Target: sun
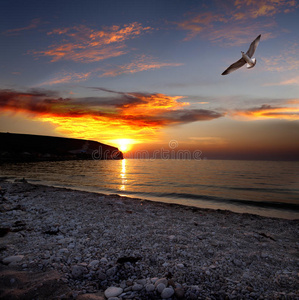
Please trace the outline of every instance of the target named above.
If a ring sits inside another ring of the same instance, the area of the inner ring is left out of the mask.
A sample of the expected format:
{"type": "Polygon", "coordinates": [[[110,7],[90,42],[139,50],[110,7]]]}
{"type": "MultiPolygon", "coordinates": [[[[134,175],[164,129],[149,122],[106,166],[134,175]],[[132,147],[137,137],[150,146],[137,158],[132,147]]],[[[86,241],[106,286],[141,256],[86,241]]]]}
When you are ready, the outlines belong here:
{"type": "Polygon", "coordinates": [[[118,149],[123,152],[128,152],[132,147],[133,141],[130,139],[117,139],[119,140],[115,140],[115,144],[117,144],[118,149]]]}

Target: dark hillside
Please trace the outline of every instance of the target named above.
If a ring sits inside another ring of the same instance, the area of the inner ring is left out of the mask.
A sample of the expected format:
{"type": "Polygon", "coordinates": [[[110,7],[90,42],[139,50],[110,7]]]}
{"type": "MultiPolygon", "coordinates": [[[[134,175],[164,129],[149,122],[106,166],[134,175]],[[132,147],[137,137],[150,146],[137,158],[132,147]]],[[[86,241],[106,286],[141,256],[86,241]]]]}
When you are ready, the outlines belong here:
{"type": "Polygon", "coordinates": [[[46,136],[24,134],[6,133],[0,133],[0,162],[42,161],[51,160],[51,161],[60,160],[92,159],[123,159],[123,154],[117,148],[101,143],[94,141],[77,139],[46,136]]]}

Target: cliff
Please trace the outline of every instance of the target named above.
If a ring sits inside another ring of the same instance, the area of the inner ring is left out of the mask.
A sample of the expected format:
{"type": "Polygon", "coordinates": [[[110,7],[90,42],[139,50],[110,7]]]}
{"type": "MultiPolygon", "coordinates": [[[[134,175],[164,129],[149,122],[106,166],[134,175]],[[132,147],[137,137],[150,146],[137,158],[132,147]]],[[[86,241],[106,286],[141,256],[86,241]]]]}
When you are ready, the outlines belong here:
{"type": "Polygon", "coordinates": [[[14,162],[37,161],[75,160],[92,159],[97,159],[101,160],[110,159],[123,159],[123,154],[115,147],[94,141],[68,138],[23,134],[7,133],[0,133],[0,162],[14,162]]]}

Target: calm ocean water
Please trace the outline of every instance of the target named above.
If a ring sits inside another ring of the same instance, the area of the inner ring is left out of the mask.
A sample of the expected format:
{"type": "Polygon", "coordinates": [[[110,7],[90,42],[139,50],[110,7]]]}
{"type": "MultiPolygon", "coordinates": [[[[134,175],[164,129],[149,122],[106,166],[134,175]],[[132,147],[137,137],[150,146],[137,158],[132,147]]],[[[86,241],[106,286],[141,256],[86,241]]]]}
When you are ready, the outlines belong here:
{"type": "Polygon", "coordinates": [[[245,212],[268,216],[294,219],[299,217],[299,162],[244,161],[220,160],[148,160],[127,159],[112,161],[73,161],[8,164],[0,166],[0,175],[15,178],[26,178],[30,182],[110,194],[117,194],[157,201],[176,203],[198,207],[218,209],[226,209],[237,212],[245,212]]]}

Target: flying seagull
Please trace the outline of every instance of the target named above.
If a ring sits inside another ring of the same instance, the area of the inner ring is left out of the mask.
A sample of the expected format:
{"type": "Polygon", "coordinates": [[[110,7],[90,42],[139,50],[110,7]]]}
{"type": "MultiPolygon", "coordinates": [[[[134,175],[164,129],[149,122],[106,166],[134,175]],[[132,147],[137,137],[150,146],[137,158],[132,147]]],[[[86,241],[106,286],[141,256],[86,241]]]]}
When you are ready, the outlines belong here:
{"type": "Polygon", "coordinates": [[[241,51],[242,55],[242,58],[228,67],[222,74],[222,75],[226,75],[240,68],[246,63],[248,63],[246,65],[248,69],[254,67],[256,63],[256,59],[251,57],[253,56],[258,45],[261,37],[261,35],[259,35],[250,45],[250,46],[245,55],[245,53],[241,51]]]}

